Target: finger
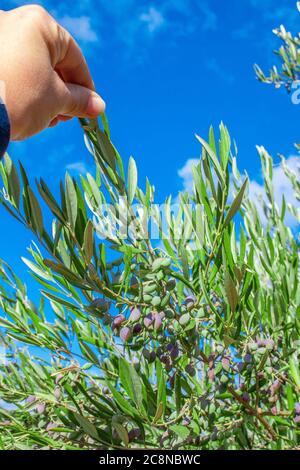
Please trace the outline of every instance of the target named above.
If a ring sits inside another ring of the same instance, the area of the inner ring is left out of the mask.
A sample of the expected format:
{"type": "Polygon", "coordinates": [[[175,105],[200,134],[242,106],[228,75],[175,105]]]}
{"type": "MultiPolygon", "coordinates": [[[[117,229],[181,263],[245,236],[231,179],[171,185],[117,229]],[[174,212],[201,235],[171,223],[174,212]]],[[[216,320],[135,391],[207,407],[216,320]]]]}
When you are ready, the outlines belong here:
{"type": "Polygon", "coordinates": [[[74,118],[73,117],[73,116],[62,115],[58,115],[57,117],[59,121],[64,122],[66,122],[74,118]]]}
{"type": "Polygon", "coordinates": [[[71,83],[83,86],[91,90],[95,90],[94,84],[87,64],[79,45],[77,43],[67,30],[58,25],[58,33],[59,49],[60,53],[57,57],[57,63],[53,66],[66,83],[71,83]]]}
{"type": "Polygon", "coordinates": [[[72,116],[58,115],[51,121],[48,127],[54,127],[61,122],[66,122],[73,119],[73,117],[72,116]]]}
{"type": "Polygon", "coordinates": [[[54,127],[59,123],[59,119],[57,117],[53,119],[50,123],[48,127],[50,128],[54,127]]]}
{"type": "Polygon", "coordinates": [[[99,95],[87,88],[82,86],[69,83],[64,83],[57,75],[56,82],[56,94],[55,92],[57,106],[56,111],[56,115],[65,115],[73,117],[78,117],[95,118],[104,112],[105,108],[105,103],[99,95]]]}

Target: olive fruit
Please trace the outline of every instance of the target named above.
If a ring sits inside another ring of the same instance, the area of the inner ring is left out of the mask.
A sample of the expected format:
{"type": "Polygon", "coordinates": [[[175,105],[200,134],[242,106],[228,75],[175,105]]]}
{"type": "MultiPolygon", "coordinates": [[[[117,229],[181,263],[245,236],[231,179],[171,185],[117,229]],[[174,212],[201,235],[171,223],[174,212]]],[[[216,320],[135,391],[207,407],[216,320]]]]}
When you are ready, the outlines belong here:
{"type": "Polygon", "coordinates": [[[130,328],[126,327],[122,327],[120,331],[120,338],[125,342],[129,341],[130,340],[132,336],[132,332],[130,328]]]}

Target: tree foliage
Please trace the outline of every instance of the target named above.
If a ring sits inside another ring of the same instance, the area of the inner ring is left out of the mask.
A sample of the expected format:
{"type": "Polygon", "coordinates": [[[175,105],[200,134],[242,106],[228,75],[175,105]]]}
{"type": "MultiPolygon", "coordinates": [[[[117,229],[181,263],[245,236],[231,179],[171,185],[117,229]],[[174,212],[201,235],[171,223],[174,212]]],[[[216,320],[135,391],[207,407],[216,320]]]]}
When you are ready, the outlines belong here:
{"type": "MultiPolygon", "coordinates": [[[[295,86],[295,82],[299,82],[300,78],[300,32],[294,37],[291,32],[287,32],[284,26],[282,25],[273,31],[276,35],[283,43],[279,49],[275,52],[281,64],[280,70],[274,65],[267,76],[258,65],[255,65],[256,74],[259,80],[268,84],[274,84],[277,89],[283,86],[290,92],[295,86]]],[[[297,7],[300,13],[300,2],[297,2],[297,7]]]]}
{"type": "MultiPolygon", "coordinates": [[[[299,245],[298,234],[285,224],[287,210],[300,223],[299,208],[287,204],[283,194],[281,207],[275,202],[272,178],[273,160],[264,148],[259,148],[266,196],[260,202],[249,199],[248,178],[238,172],[236,151],[225,126],[221,123],[217,138],[212,128],[206,141],[197,136],[201,151],[199,162],[193,169],[193,186],[190,192],[182,192],[174,201],[170,195],[161,206],[155,205],[155,190],[148,180],[141,188],[136,163],[131,156],[126,172],[121,157],[111,142],[107,121],[104,117],[102,129],[96,121],[82,121],[87,146],[95,161],[94,173],[81,176],[79,182],[68,174],[60,186],[60,198],[55,197],[42,179],[36,182],[36,191],[21,164],[19,172],[8,155],[1,165],[3,187],[1,202],[18,221],[33,232],[35,240],[29,248],[29,258],[24,260],[42,291],[39,305],[29,299],[25,286],[5,262],[1,263],[1,301],[0,331],[3,353],[0,362],[0,449],[115,449],[124,448],[221,449],[283,449],[299,447],[300,404],[299,333],[300,324],[299,245]],[[47,210],[53,220],[49,227],[47,210]],[[148,231],[154,227],[156,236],[148,231]]],[[[298,176],[289,170],[283,158],[282,165],[300,201],[298,176]]]]}

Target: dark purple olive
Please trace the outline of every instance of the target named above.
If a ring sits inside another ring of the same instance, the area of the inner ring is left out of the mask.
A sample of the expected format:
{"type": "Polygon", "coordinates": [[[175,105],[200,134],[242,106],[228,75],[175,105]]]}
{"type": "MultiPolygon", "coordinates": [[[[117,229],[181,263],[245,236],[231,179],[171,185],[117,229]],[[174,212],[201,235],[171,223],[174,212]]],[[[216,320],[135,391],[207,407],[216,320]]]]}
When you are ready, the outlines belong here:
{"type": "Polygon", "coordinates": [[[156,357],[156,355],[155,351],[150,351],[145,348],[144,348],[142,352],[142,353],[146,360],[148,360],[149,363],[150,361],[150,363],[155,361],[156,357]]]}
{"type": "Polygon", "coordinates": [[[177,358],[179,354],[179,348],[177,344],[174,344],[170,352],[170,356],[173,360],[177,358]]]}
{"type": "Polygon", "coordinates": [[[194,375],[195,377],[196,372],[195,368],[192,364],[188,364],[185,368],[186,373],[189,375],[193,377],[194,375]]]}
{"type": "Polygon", "coordinates": [[[134,325],[133,328],[133,334],[136,335],[141,333],[142,329],[143,329],[141,324],[139,323],[138,323],[134,325]]]}
{"type": "Polygon", "coordinates": [[[160,361],[164,364],[166,365],[170,363],[170,357],[167,355],[165,354],[160,356],[160,361]]]}
{"type": "Polygon", "coordinates": [[[139,428],[134,428],[136,429],[132,429],[128,432],[128,436],[129,442],[131,442],[140,437],[141,436],[141,432],[139,428]]]}
{"type": "Polygon", "coordinates": [[[124,342],[128,342],[131,338],[132,337],[132,333],[131,329],[127,327],[122,327],[120,331],[120,337],[124,342]]]}
{"type": "Polygon", "coordinates": [[[250,363],[252,362],[252,356],[250,354],[246,354],[244,357],[244,362],[249,364],[250,363]]]}
{"type": "Polygon", "coordinates": [[[247,403],[249,403],[250,399],[249,393],[245,392],[244,392],[242,396],[243,401],[247,403]]]}
{"type": "Polygon", "coordinates": [[[156,355],[155,351],[151,351],[149,357],[149,361],[150,363],[155,361],[156,357],[156,355]]]}
{"type": "Polygon", "coordinates": [[[113,329],[119,328],[125,321],[126,319],[124,315],[122,314],[120,314],[116,316],[113,321],[112,325],[113,329]]]}

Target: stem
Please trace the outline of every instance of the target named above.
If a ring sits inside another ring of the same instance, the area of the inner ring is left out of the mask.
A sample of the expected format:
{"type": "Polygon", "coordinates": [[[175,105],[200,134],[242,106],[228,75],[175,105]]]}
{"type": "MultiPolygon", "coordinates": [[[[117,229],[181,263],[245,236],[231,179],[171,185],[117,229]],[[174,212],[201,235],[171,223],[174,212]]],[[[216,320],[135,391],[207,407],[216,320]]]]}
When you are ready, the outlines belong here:
{"type": "MultiPolygon", "coordinates": [[[[255,416],[265,428],[268,432],[271,438],[274,440],[278,437],[277,436],[274,430],[264,418],[261,412],[255,409],[241,398],[232,386],[228,386],[228,390],[237,401],[245,407],[249,414],[255,416]]],[[[200,349],[200,354],[204,362],[208,364],[208,359],[206,355],[200,349]]]]}
{"type": "Polygon", "coordinates": [[[277,436],[274,430],[264,418],[260,412],[252,407],[239,396],[236,392],[233,387],[229,386],[228,391],[232,394],[234,398],[248,410],[249,414],[255,416],[266,429],[271,437],[274,441],[277,437],[277,436]]]}
{"type": "Polygon", "coordinates": [[[181,419],[186,413],[191,403],[191,400],[188,400],[188,401],[184,406],[178,416],[172,420],[168,421],[170,422],[157,423],[159,424],[151,423],[156,427],[167,427],[171,424],[173,424],[181,420],[181,419]]]}

